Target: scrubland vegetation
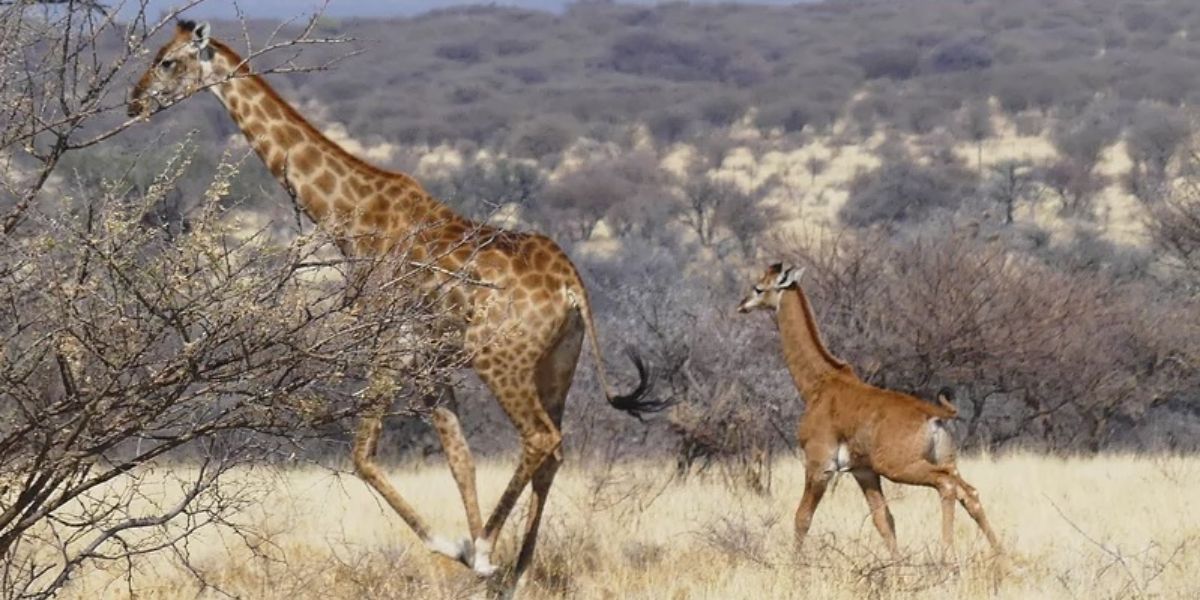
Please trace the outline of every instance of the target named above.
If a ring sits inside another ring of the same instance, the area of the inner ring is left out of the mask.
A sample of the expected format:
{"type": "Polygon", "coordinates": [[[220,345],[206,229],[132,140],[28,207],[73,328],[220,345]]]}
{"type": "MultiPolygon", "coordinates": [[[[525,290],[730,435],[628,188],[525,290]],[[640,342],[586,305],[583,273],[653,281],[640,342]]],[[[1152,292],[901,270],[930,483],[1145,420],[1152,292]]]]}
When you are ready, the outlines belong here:
{"type": "MultiPolygon", "coordinates": [[[[1193,596],[1198,531],[1188,522],[1199,436],[1200,186],[1195,106],[1200,97],[1200,7],[1187,0],[832,1],[796,6],[576,3],[560,14],[491,7],[446,9],[409,19],[213,22],[214,34],[246,53],[284,97],[345,148],[381,166],[409,172],[453,207],[475,219],[550,234],[585,273],[606,348],[636,344],[656,370],[655,396],[675,402],[671,410],[643,424],[595,408],[601,396],[590,369],[579,369],[563,430],[570,468],[551,497],[549,523],[531,588],[534,597],[864,597],[1193,596]],[[959,561],[947,564],[932,548],[937,501],[921,490],[902,492],[897,514],[905,561],[886,561],[858,492],[846,482],[821,506],[808,553],[794,557],[787,539],[800,476],[793,426],[805,406],[783,368],[773,324],[732,311],[762,266],[777,259],[799,263],[827,344],[868,382],[929,397],[944,385],[956,390],[964,466],[1014,555],[1005,564],[987,559],[963,522],[959,561]]],[[[454,378],[471,447],[485,458],[483,504],[494,499],[516,436],[479,382],[444,360],[424,301],[398,282],[386,291],[355,288],[344,276],[347,267],[252,155],[218,102],[204,94],[141,124],[123,118],[127,86],[165,35],[151,14],[118,23],[88,5],[0,4],[0,349],[0,597],[31,597],[66,586],[67,594],[175,596],[228,591],[245,597],[474,594],[475,582],[434,566],[360,482],[322,470],[344,460],[367,371],[380,361],[412,364],[382,444],[401,487],[436,524],[462,529],[453,496],[429,427],[405,406],[444,378],[454,378]]]]}

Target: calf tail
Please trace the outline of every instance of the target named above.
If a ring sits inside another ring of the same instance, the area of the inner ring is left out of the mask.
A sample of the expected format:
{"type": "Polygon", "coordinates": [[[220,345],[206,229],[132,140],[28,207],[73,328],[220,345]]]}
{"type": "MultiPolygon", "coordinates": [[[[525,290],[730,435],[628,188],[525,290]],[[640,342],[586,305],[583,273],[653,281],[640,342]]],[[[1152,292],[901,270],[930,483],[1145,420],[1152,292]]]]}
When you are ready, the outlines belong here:
{"type": "Polygon", "coordinates": [[[939,406],[945,411],[944,417],[952,419],[957,417],[958,413],[958,409],[954,403],[954,391],[948,387],[944,387],[938,391],[936,398],[939,406]]]}
{"type": "Polygon", "coordinates": [[[954,463],[956,452],[955,442],[951,433],[947,430],[945,422],[941,418],[935,417],[928,420],[928,445],[926,451],[926,458],[929,462],[939,465],[954,463]]]}

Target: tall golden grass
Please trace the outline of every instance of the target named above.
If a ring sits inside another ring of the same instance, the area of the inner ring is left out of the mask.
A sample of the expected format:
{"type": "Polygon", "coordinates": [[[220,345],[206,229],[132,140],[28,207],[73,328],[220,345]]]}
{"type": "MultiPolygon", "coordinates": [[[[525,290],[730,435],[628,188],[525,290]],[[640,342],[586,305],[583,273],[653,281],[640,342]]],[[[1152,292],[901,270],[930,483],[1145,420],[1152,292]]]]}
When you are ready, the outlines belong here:
{"type": "MultiPolygon", "coordinates": [[[[885,552],[854,479],[842,476],[820,507],[803,553],[792,546],[791,519],[802,485],[803,468],[798,459],[782,459],[775,467],[774,493],[766,497],[728,486],[721,477],[674,479],[665,464],[567,465],[553,490],[534,568],[520,594],[527,598],[1081,598],[1200,598],[1200,458],[1120,455],[1080,458],[1057,458],[1021,453],[961,460],[961,473],[976,486],[1007,551],[1003,558],[993,558],[964,511],[957,511],[955,556],[944,556],[939,545],[939,504],[932,490],[884,484],[895,517],[904,559],[895,563],[885,552]]],[[[479,596],[485,589],[465,569],[430,556],[390,510],[355,477],[314,468],[241,473],[270,490],[262,503],[242,516],[255,532],[244,538],[211,534],[190,545],[195,575],[166,560],[144,559],[127,580],[122,565],[99,565],[79,575],[64,598],[124,597],[132,590],[141,598],[189,598],[226,593],[245,598],[279,599],[336,598],[458,598],[479,596]],[[216,587],[202,591],[197,575],[216,587]]],[[[465,518],[451,477],[439,461],[394,469],[392,479],[442,534],[464,536],[465,518]]],[[[485,507],[497,497],[509,474],[508,465],[488,463],[479,468],[480,487],[485,507]]],[[[524,516],[519,510],[507,527],[496,557],[507,565],[514,557],[524,516]]]]}

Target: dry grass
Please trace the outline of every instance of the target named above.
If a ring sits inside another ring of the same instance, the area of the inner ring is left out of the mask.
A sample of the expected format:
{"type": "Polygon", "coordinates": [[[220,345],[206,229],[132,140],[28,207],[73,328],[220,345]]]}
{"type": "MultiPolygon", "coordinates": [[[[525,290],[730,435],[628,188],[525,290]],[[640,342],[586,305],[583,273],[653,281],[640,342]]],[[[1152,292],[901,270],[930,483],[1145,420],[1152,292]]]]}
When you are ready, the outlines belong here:
{"type": "MultiPolygon", "coordinates": [[[[843,477],[819,509],[804,554],[796,555],[791,545],[790,520],[802,483],[802,466],[793,458],[776,465],[775,496],[765,497],[728,489],[719,480],[670,482],[666,464],[629,464],[608,468],[566,467],[552,495],[535,568],[522,597],[535,598],[1030,598],[1200,597],[1200,529],[1200,458],[1115,456],[1063,459],[1020,454],[963,461],[963,476],[976,485],[1010,555],[995,561],[963,510],[956,521],[958,560],[944,562],[938,547],[938,503],[932,490],[887,487],[906,559],[897,565],[887,559],[853,478],[843,477]]],[[[467,573],[431,559],[394,515],[355,478],[299,468],[275,475],[270,496],[250,518],[259,534],[244,541],[214,537],[193,544],[192,556],[202,575],[222,591],[241,597],[271,599],[390,597],[449,598],[477,596],[481,589],[467,573]]],[[[440,463],[396,470],[394,480],[442,533],[463,535],[466,523],[451,478],[440,463]]],[[[131,584],[141,598],[195,598],[196,578],[165,562],[147,561],[140,564],[131,584]]],[[[119,597],[128,594],[128,583],[116,567],[83,573],[65,598],[119,597]]],[[[485,505],[496,498],[509,473],[507,466],[487,465],[479,470],[485,505]]],[[[497,558],[506,565],[513,557],[523,516],[518,509],[506,530],[497,558]]]]}

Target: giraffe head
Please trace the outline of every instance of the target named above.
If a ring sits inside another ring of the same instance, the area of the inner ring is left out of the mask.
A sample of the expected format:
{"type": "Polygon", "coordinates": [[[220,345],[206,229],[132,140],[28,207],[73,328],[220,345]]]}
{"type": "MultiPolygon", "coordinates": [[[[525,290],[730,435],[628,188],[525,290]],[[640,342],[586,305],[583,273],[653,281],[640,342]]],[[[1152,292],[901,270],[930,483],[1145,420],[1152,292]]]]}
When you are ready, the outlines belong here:
{"type": "Polygon", "coordinates": [[[786,267],[781,263],[774,263],[768,267],[764,274],[756,281],[749,295],[738,305],[738,312],[744,313],[759,309],[770,309],[774,310],[778,308],[782,291],[797,285],[804,272],[804,268],[786,267]]]}
{"type": "Polygon", "coordinates": [[[191,21],[179,21],[176,26],[175,36],[159,49],[152,63],[131,90],[127,113],[131,117],[146,115],[166,107],[189,96],[204,86],[215,82],[213,63],[214,50],[210,44],[210,27],[208,23],[197,24],[191,21]]]}

